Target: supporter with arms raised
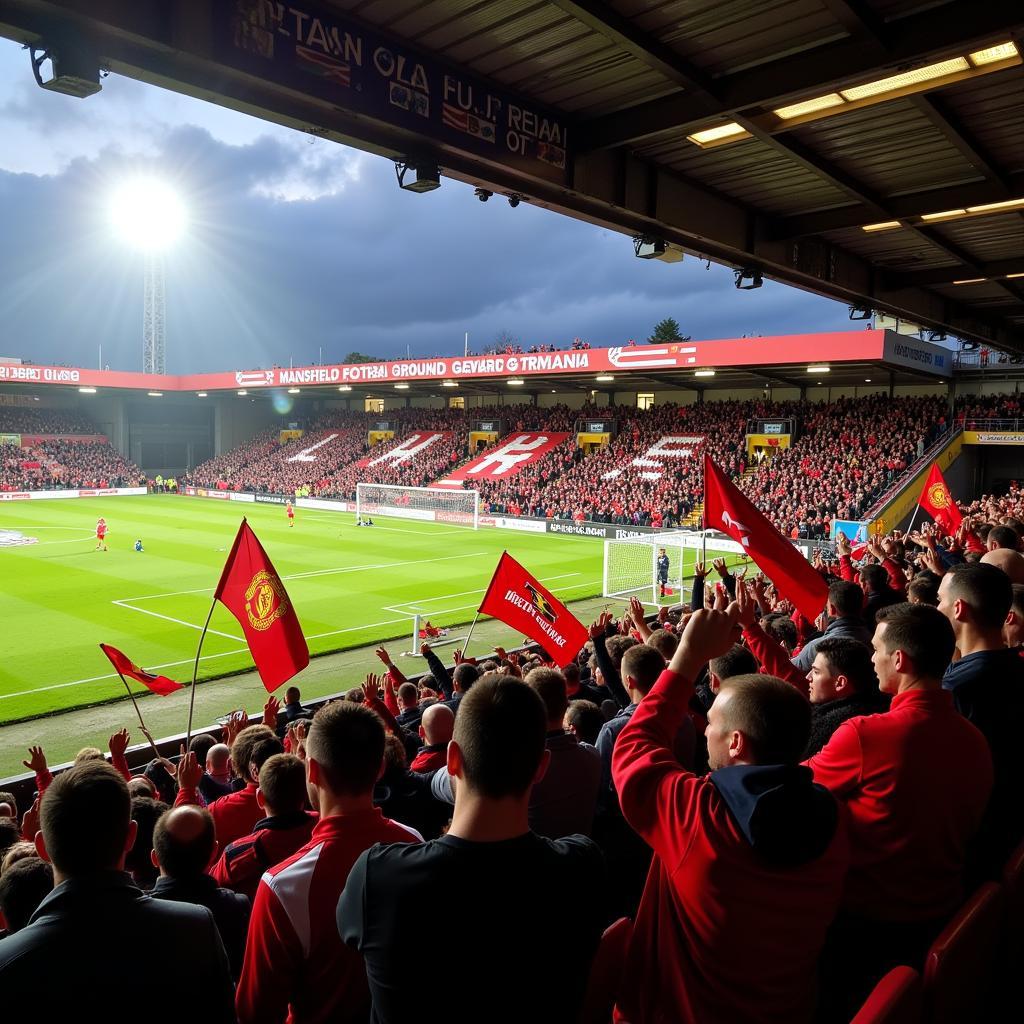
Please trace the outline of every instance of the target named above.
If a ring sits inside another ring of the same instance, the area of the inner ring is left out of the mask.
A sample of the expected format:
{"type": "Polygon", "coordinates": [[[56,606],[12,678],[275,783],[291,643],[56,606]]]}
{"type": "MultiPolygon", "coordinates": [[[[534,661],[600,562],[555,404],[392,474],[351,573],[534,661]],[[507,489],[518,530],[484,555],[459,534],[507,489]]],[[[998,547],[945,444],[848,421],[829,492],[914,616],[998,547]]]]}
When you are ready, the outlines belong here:
{"type": "Polygon", "coordinates": [[[616,1010],[617,1019],[633,1022],[809,1022],[814,1008],[814,971],[826,930],[839,904],[849,856],[839,803],[797,763],[809,738],[810,710],[806,699],[787,682],[759,674],[726,679],[710,711],[707,735],[712,774],[701,778],[681,767],[672,752],[673,735],[686,716],[694,681],[710,659],[729,651],[740,635],[740,604],[719,598],[715,609],[695,612],[685,627],[676,654],[620,733],[613,755],[613,771],[625,818],[654,849],[655,855],[627,951],[623,987],[616,1010]]]}
{"type": "Polygon", "coordinates": [[[823,1020],[847,1021],[880,976],[897,963],[918,964],[943,924],[962,901],[969,846],[979,828],[992,786],[992,760],[983,735],[957,712],[941,681],[954,652],[954,633],[941,612],[926,605],[899,604],[880,611],[873,641],[873,662],[882,692],[893,697],[887,713],[852,719],[840,725],[826,746],[807,762],[817,780],[846,805],[850,816],[851,866],[844,891],[842,913],[831,930],[823,966],[823,1020]]]}
{"type": "Polygon", "coordinates": [[[321,816],[307,844],[263,876],[254,902],[243,969],[238,988],[236,1004],[240,1022],[272,1022],[365,1022],[370,1006],[365,969],[361,958],[341,944],[334,919],[337,901],[353,863],[362,852],[378,843],[413,843],[422,837],[410,828],[385,818],[373,805],[373,789],[384,762],[385,730],[375,712],[347,700],[323,706],[315,715],[305,742],[307,788],[311,803],[321,816]]]}
{"type": "Polygon", "coordinates": [[[55,888],[38,907],[27,927],[0,942],[0,982],[6,1019],[44,1021],[103,1021],[124,1013],[161,1024],[177,1024],[195,1017],[199,1006],[206,1022],[234,1022],[233,992],[227,957],[213,917],[207,908],[153,899],[136,888],[124,871],[124,858],[135,837],[127,785],[114,769],[97,761],[70,768],[56,778],[43,797],[40,810],[41,830],[35,841],[39,854],[53,865],[55,888]],[[111,951],[111,937],[140,952],[129,965],[118,964],[111,951]],[[174,979],[169,982],[167,961],[158,951],[174,951],[174,979]]]}
{"type": "Polygon", "coordinates": [[[545,748],[546,714],[542,700],[526,683],[506,675],[479,680],[462,701],[447,757],[448,770],[456,782],[454,818],[447,835],[422,845],[373,846],[354,863],[337,910],[337,928],[345,942],[364,956],[373,1000],[371,1020],[377,1023],[415,1021],[571,1022],[576,1019],[603,921],[604,868],[600,852],[591,841],[578,835],[557,841],[537,836],[529,827],[531,790],[544,773],[550,755],[545,748]],[[443,922],[448,935],[459,936],[458,969],[449,982],[439,982],[436,956],[424,955],[423,922],[443,922]],[[568,913],[563,904],[570,891],[589,894],[568,913]]]}

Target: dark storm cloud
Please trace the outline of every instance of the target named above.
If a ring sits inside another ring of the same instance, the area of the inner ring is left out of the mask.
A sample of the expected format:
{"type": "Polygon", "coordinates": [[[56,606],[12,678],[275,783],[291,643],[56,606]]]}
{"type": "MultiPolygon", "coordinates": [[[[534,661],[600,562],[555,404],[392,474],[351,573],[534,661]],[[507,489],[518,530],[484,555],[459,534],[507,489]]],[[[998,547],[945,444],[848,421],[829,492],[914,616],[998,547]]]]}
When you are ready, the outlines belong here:
{"type": "Polygon", "coordinates": [[[178,127],[163,135],[153,160],[127,156],[112,146],[49,177],[0,173],[0,199],[5,227],[0,238],[0,311],[6,330],[0,353],[93,366],[101,343],[104,361],[127,370],[140,366],[141,286],[140,258],[112,240],[106,221],[106,198],[115,182],[139,170],[152,170],[175,181],[186,197],[192,219],[188,240],[167,257],[168,369],[180,371],[315,360],[322,345],[326,361],[356,348],[381,356],[459,351],[465,330],[478,351],[504,329],[528,343],[568,343],[576,335],[601,345],[646,338],[656,320],[672,315],[696,338],[838,329],[848,326],[844,307],[782,286],[737,293],[729,271],[688,258],[681,266],[634,259],[630,239],[524,204],[513,210],[500,196],[482,205],[468,188],[450,181],[426,196],[400,192],[390,163],[318,141],[309,146],[264,136],[247,145],[226,145],[196,127],[178,127]]]}

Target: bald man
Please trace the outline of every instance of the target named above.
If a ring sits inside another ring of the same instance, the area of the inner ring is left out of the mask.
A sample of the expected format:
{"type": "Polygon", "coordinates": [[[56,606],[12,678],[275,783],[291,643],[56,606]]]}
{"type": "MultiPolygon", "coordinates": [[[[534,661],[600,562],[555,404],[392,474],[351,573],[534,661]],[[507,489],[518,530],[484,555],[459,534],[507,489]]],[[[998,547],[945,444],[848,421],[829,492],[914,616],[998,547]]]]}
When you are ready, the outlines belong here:
{"type": "Polygon", "coordinates": [[[451,708],[445,704],[433,704],[424,711],[418,731],[424,745],[410,765],[410,771],[417,773],[426,774],[437,770],[445,766],[447,747],[452,738],[454,727],[455,715],[451,708]]]}
{"type": "Polygon", "coordinates": [[[248,897],[217,886],[213,878],[206,873],[211,865],[216,845],[216,839],[213,818],[207,810],[194,805],[182,805],[164,813],[154,828],[152,860],[160,875],[151,893],[155,898],[204,906],[211,912],[225,946],[233,977],[237,980],[243,960],[250,912],[250,901],[248,897]]]}
{"type": "Polygon", "coordinates": [[[1006,573],[1012,583],[1017,584],[1024,583],[1024,556],[1017,551],[1002,547],[987,551],[981,558],[981,562],[992,565],[1006,573]]]}

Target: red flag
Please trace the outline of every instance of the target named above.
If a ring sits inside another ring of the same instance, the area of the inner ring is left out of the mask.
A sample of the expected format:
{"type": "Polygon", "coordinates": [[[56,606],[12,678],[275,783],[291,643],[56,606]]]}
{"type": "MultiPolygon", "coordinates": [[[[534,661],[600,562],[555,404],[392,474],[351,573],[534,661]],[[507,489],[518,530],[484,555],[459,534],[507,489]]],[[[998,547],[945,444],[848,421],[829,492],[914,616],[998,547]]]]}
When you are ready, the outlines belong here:
{"type": "Polygon", "coordinates": [[[772,581],[781,595],[791,601],[801,613],[812,622],[824,609],[828,594],[828,586],[825,580],[790,542],[784,539],[759,510],[752,504],[705,454],[704,463],[705,502],[704,509],[704,524],[707,528],[721,530],[742,545],[761,569],[772,581]]]}
{"type": "Polygon", "coordinates": [[[563,668],[572,661],[583,647],[589,636],[587,628],[522,566],[505,552],[501,557],[479,610],[496,618],[533,639],[548,651],[557,665],[563,668]]]}
{"type": "Polygon", "coordinates": [[[937,463],[933,463],[928,477],[918,501],[919,506],[930,516],[946,535],[952,535],[962,522],[962,515],[948,488],[937,463]]]}
{"type": "Polygon", "coordinates": [[[308,648],[293,606],[278,575],[266,553],[245,519],[243,518],[214,595],[238,620],[259,674],[268,692],[272,692],[307,666],[309,662],[308,648]]]}
{"type": "Polygon", "coordinates": [[[100,648],[120,675],[129,677],[141,683],[153,692],[161,696],[165,696],[183,688],[183,684],[177,682],[165,676],[148,673],[131,661],[123,652],[109,645],[100,643],[100,648]]]}

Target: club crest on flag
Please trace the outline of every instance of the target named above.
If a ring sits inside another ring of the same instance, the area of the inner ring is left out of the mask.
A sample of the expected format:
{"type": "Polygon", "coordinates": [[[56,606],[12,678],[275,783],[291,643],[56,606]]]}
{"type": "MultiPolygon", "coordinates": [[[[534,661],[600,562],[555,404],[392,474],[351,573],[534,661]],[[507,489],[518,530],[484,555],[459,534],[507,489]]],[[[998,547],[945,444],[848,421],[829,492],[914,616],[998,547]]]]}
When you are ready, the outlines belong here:
{"type": "Polygon", "coordinates": [[[281,582],[276,574],[261,569],[254,576],[245,593],[245,606],[250,625],[255,629],[261,631],[268,629],[275,621],[288,613],[289,605],[287,595],[281,582]]]}
{"type": "Polygon", "coordinates": [[[729,532],[745,547],[749,547],[749,528],[744,525],[730,516],[728,511],[723,510],[721,518],[727,532],[729,532]]]}
{"type": "Polygon", "coordinates": [[[529,583],[525,583],[525,588],[530,595],[532,603],[537,611],[546,619],[554,625],[557,621],[557,614],[544,595],[539,592],[536,587],[529,583]]]}
{"type": "Polygon", "coordinates": [[[951,499],[945,484],[935,484],[929,489],[928,496],[930,502],[933,507],[937,509],[947,508],[951,503],[951,499]]]}

